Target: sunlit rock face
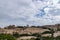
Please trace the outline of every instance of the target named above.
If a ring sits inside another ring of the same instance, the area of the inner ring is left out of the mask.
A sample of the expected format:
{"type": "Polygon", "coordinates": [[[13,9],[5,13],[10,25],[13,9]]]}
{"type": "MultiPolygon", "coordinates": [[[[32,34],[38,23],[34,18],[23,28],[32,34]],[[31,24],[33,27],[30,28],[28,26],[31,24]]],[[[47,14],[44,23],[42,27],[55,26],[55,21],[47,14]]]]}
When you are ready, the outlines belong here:
{"type": "Polygon", "coordinates": [[[43,25],[52,24],[59,23],[60,21],[60,0],[0,0],[0,22],[1,26],[6,25],[12,24],[19,25],[27,25],[25,24],[34,25],[43,25]],[[48,22],[47,23],[47,21],[48,21],[48,22]]]}

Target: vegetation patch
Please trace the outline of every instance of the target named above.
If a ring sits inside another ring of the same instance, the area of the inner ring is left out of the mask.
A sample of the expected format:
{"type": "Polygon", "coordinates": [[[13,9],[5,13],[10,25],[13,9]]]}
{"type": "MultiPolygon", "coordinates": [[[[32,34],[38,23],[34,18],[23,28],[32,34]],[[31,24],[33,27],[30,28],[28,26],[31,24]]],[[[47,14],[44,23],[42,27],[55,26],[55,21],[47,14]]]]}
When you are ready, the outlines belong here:
{"type": "Polygon", "coordinates": [[[16,40],[16,38],[11,35],[5,34],[0,34],[0,40],[16,40]]]}

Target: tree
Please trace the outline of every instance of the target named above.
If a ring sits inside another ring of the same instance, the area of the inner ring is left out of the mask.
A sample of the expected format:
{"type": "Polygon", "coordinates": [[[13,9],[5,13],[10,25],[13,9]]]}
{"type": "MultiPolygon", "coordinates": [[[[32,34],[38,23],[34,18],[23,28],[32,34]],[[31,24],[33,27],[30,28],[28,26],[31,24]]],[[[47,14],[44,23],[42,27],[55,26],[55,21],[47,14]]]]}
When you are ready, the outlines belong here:
{"type": "Polygon", "coordinates": [[[6,27],[3,28],[8,29],[15,29],[16,28],[15,25],[10,25],[6,27]]]}

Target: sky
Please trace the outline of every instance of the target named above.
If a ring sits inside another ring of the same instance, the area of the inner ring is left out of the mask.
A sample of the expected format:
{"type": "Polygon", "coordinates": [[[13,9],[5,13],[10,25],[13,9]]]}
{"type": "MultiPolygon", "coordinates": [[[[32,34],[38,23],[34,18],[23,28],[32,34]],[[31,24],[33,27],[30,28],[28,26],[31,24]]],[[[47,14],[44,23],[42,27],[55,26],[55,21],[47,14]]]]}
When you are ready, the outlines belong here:
{"type": "Polygon", "coordinates": [[[43,25],[47,25],[60,23],[60,0],[0,0],[0,27],[6,26],[9,25],[23,25],[21,26],[29,24],[30,25],[41,25],[39,26],[43,25]]]}

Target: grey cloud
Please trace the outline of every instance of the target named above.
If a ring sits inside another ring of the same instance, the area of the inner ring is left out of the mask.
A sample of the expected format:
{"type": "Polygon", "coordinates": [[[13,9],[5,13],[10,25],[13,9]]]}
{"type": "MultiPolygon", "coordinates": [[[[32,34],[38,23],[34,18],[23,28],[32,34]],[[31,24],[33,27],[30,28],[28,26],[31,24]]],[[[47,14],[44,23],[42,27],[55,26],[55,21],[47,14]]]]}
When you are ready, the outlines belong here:
{"type": "Polygon", "coordinates": [[[60,9],[53,9],[49,11],[50,14],[54,16],[59,16],[60,14],[60,9]]]}

